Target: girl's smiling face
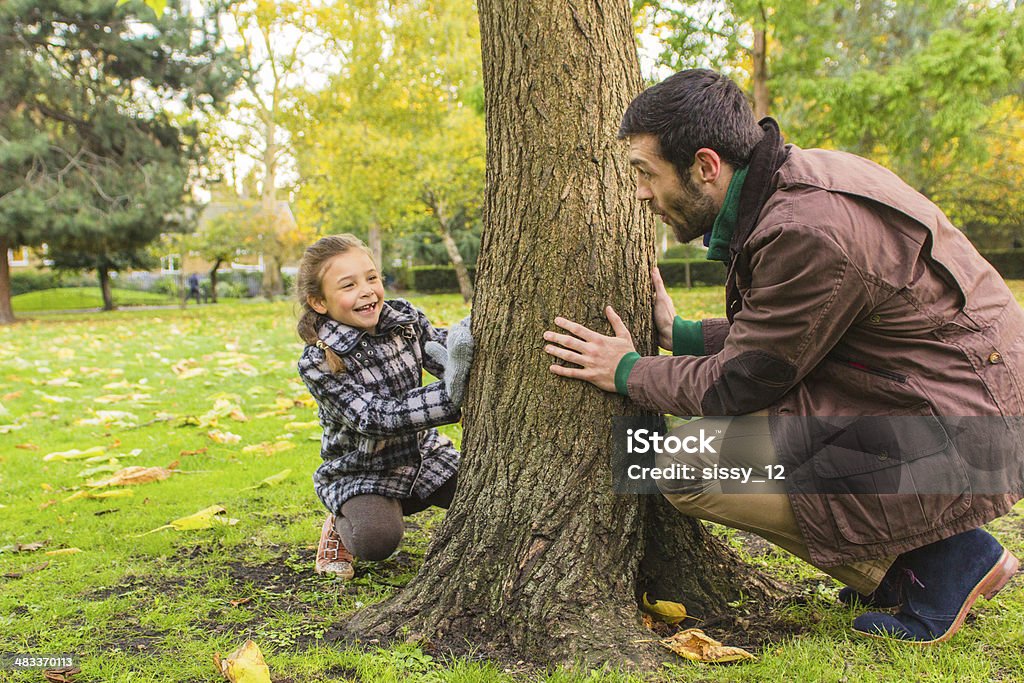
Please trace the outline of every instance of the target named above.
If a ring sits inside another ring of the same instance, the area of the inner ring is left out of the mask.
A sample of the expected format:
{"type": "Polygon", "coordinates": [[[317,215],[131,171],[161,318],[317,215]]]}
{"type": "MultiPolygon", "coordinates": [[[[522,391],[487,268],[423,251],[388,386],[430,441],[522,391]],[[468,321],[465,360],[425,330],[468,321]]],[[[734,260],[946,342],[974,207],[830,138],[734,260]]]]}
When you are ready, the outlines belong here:
{"type": "Polygon", "coordinates": [[[317,312],[328,316],[337,322],[370,332],[375,331],[384,299],[384,287],[378,270],[372,259],[361,249],[352,249],[329,259],[320,274],[321,297],[308,297],[308,303],[317,312]]]}

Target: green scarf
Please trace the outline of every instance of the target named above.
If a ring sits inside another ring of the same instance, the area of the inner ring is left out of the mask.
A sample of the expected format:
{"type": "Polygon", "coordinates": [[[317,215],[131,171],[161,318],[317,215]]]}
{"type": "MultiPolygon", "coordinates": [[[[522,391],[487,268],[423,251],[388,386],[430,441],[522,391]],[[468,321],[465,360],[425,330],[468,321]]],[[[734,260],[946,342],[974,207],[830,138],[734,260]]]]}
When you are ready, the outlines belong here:
{"type": "Polygon", "coordinates": [[[727,263],[730,255],[729,247],[737,222],[740,196],[748,168],[743,167],[735,171],[728,187],[725,199],[712,227],[706,259],[721,261],[727,263]]]}

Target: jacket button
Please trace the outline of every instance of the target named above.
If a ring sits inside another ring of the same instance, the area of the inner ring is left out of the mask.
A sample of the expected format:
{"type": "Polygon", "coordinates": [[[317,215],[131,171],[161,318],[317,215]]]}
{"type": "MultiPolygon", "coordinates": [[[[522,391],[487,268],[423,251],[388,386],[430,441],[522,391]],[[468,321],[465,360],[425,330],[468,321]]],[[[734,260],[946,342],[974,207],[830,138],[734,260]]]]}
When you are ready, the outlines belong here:
{"type": "Polygon", "coordinates": [[[884,450],[881,450],[877,455],[877,459],[881,461],[887,460],[889,456],[888,451],[884,450]]]}
{"type": "Polygon", "coordinates": [[[988,360],[989,364],[998,364],[1002,362],[1001,354],[994,352],[989,355],[988,360]]]}
{"type": "Polygon", "coordinates": [[[872,314],[869,318],[869,322],[872,324],[879,324],[881,321],[881,316],[877,314],[872,314]]]}

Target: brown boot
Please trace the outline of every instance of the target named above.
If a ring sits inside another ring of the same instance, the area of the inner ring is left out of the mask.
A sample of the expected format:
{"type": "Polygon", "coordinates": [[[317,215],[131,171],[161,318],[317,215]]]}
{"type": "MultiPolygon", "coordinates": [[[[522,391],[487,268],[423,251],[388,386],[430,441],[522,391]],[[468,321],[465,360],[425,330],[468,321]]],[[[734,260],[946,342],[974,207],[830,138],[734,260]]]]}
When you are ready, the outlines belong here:
{"type": "Polygon", "coordinates": [[[335,518],[334,514],[328,514],[323,524],[316,557],[315,568],[317,573],[333,575],[343,580],[350,580],[354,575],[353,556],[345,547],[335,528],[335,518]]]}

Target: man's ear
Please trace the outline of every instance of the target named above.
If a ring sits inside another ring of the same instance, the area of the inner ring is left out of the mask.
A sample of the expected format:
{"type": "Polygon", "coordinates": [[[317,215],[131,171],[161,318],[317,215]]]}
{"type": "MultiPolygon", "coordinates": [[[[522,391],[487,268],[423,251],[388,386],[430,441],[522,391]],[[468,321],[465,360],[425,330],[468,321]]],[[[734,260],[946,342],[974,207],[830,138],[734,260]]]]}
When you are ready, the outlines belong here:
{"type": "Polygon", "coordinates": [[[327,309],[324,300],[311,296],[307,296],[307,302],[310,307],[315,311],[321,314],[327,314],[327,309]]]}
{"type": "Polygon", "coordinates": [[[694,169],[696,173],[697,179],[706,183],[715,183],[718,179],[722,172],[723,162],[717,152],[709,148],[699,148],[695,154],[694,169]]]}

